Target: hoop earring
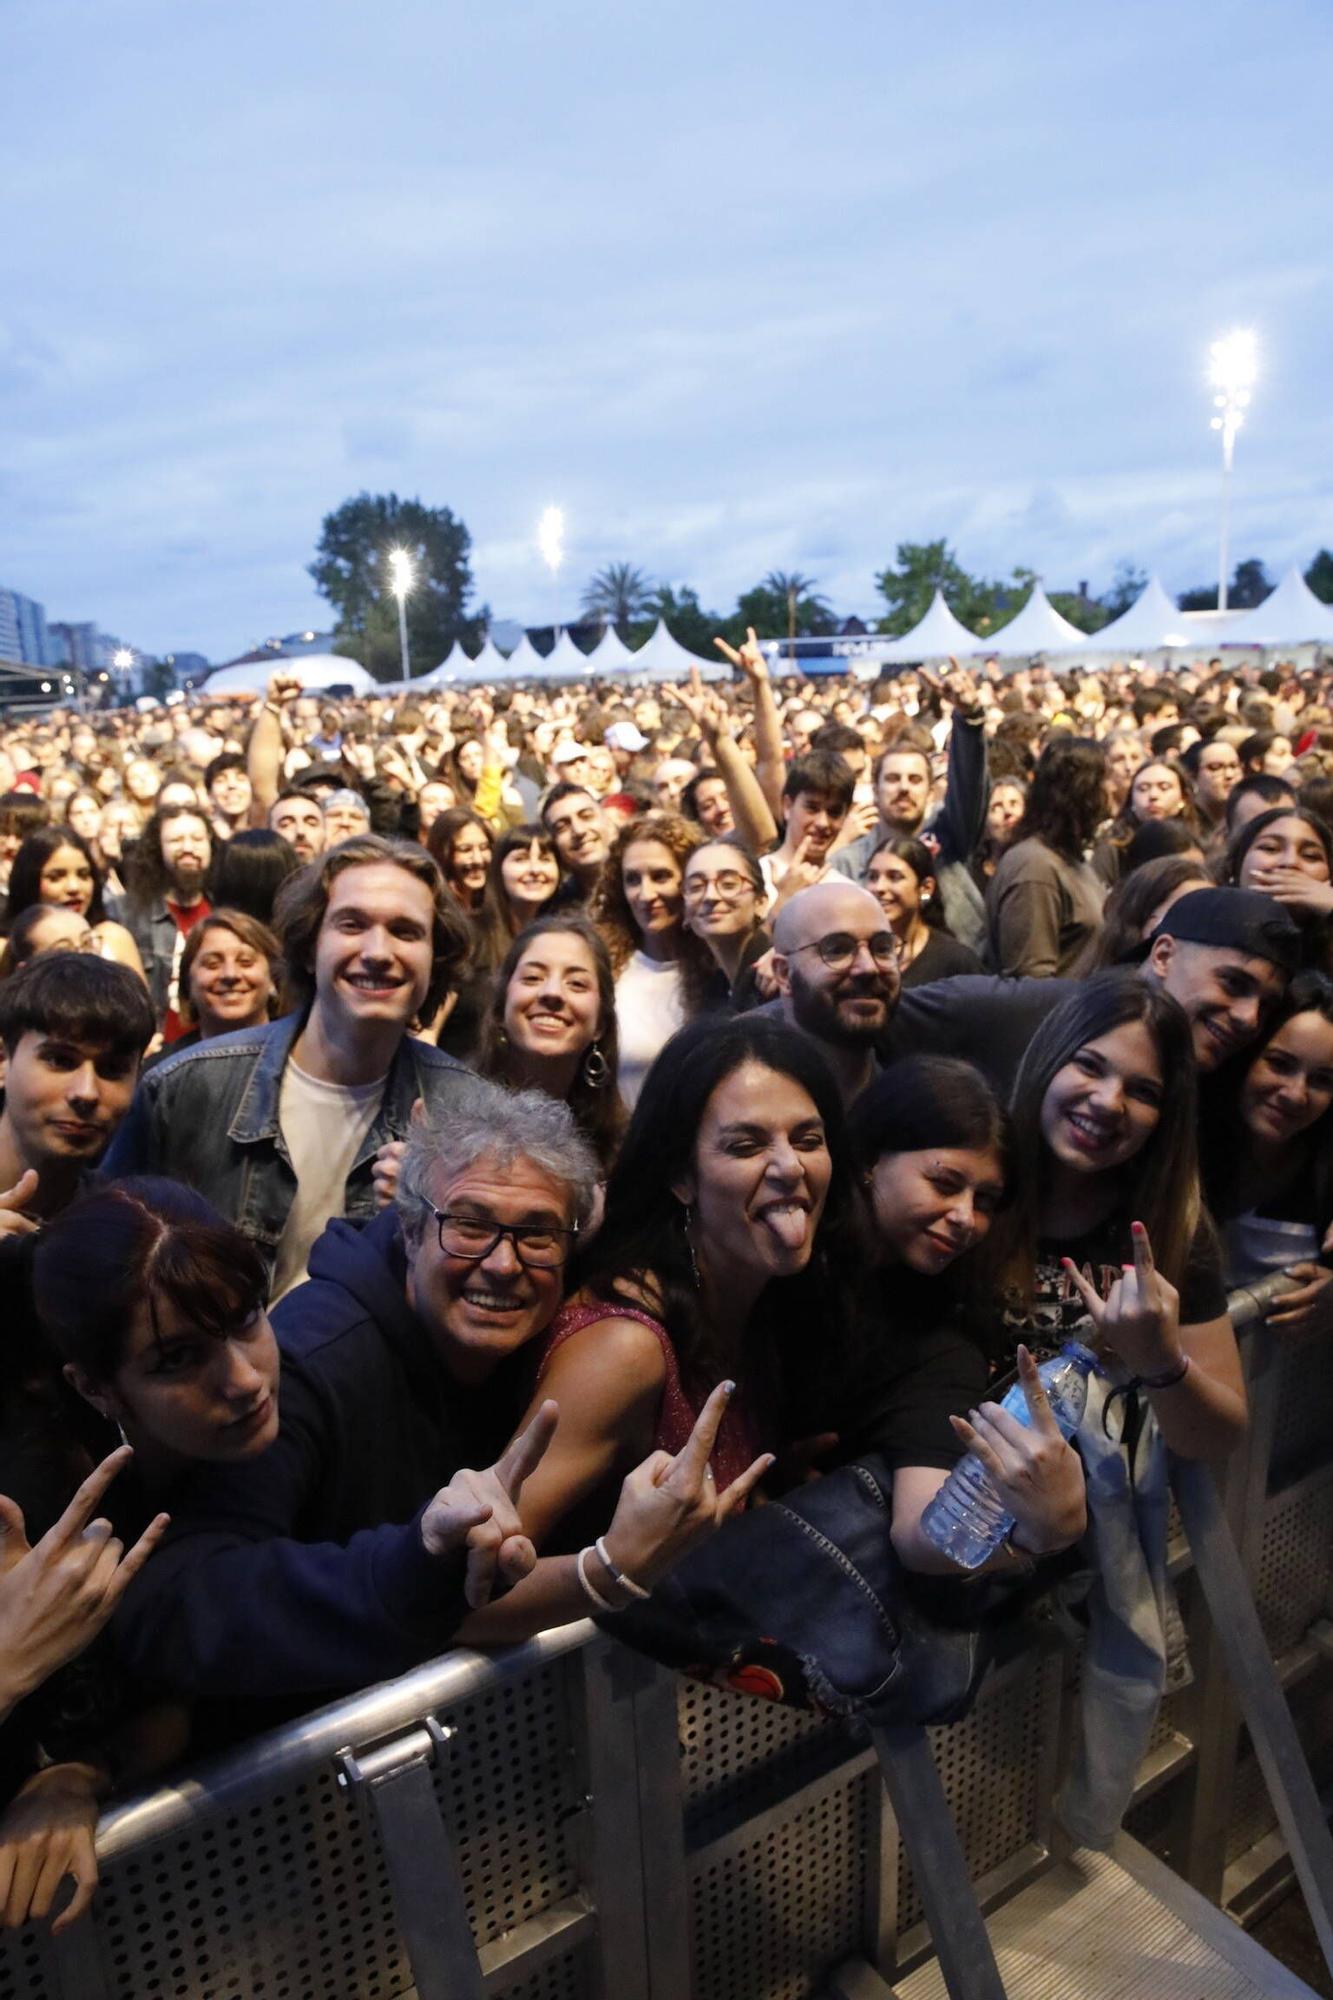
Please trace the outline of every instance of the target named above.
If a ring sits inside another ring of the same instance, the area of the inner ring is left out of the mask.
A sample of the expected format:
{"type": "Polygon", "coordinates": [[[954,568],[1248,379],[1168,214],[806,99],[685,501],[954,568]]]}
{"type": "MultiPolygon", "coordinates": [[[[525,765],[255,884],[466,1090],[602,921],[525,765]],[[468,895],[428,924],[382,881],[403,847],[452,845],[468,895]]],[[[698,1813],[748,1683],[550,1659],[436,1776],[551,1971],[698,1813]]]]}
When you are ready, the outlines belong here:
{"type": "Polygon", "coordinates": [[[691,1236],[692,1210],[687,1203],[684,1207],[684,1217],[683,1226],[685,1241],[688,1252],[694,1287],[697,1292],[701,1289],[700,1274],[695,1251],[691,1236]]]}
{"type": "Polygon", "coordinates": [[[585,1054],[582,1065],[582,1079],[587,1088],[593,1091],[598,1091],[605,1087],[610,1077],[610,1067],[595,1040],[585,1054]]]}

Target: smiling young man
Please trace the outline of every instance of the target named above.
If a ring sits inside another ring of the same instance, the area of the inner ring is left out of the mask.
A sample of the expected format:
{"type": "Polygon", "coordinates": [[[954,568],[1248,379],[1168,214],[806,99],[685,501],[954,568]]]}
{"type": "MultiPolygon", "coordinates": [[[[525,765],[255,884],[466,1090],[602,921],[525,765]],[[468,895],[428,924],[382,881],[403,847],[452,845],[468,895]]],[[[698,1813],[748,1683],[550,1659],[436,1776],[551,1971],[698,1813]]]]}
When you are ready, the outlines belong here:
{"type": "Polygon", "coordinates": [[[555,846],[562,868],[567,872],[568,882],[559,899],[562,904],[586,902],[598,880],[610,847],[606,821],[596,798],[580,785],[564,782],[553,786],[542,804],[541,816],[555,846]]]}
{"type": "Polygon", "coordinates": [[[4,1209],[3,1233],[25,1233],[30,1223],[50,1218],[66,1206],[104,1153],[133,1096],[142,1053],[153,1033],[152,1009],[142,982],[126,968],[80,952],[41,953],[0,986],[0,1035],[8,1058],[3,1112],[0,1116],[0,1196],[22,1187],[22,1196],[4,1209]]]}
{"type": "Polygon", "coordinates": [[[771,898],[781,892],[788,873],[799,860],[804,886],[808,869],[827,875],[834,844],[851,807],[854,785],[851,769],[837,752],[813,750],[790,765],[783,782],[781,800],[783,831],[779,846],[761,858],[760,866],[771,898]]]}
{"type": "Polygon", "coordinates": [[[284,884],[275,913],[289,987],[299,1010],[269,1025],[211,1039],[156,1068],[144,1079],[105,1170],[170,1174],[193,1185],[255,1241],[272,1266],[274,1299],[304,1279],[310,1246],[333,1215],[369,1219],[379,1208],[372,1171],[379,1148],[406,1135],[414,1099],[431,1103],[446,1095],[461,1071],[452,1058],[407,1033],[413,1019],[434,1015],[467,951],[467,934],[429,855],[417,845],[366,835],[346,841],[284,884]]]}

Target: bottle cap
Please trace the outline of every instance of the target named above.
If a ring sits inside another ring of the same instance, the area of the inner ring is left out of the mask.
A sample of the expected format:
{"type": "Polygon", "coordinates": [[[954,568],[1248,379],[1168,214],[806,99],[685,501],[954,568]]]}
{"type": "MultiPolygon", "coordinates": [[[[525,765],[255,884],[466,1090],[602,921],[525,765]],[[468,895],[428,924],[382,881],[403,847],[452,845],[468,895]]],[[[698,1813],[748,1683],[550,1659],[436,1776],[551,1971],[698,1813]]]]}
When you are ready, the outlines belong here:
{"type": "Polygon", "coordinates": [[[1063,1342],[1060,1350],[1062,1354],[1075,1361],[1100,1377],[1105,1377],[1108,1372],[1093,1350],[1083,1343],[1071,1338],[1063,1342]]]}

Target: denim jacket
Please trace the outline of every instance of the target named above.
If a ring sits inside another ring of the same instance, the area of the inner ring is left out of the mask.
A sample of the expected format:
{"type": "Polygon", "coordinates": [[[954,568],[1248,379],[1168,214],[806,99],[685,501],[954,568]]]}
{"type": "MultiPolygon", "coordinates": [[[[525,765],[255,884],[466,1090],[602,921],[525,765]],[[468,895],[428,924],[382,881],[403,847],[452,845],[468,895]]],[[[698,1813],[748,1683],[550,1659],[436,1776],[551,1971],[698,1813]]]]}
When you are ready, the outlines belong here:
{"type": "MultiPolygon", "coordinates": [[[[129,1111],[101,1164],[105,1178],[142,1174],[164,1175],[193,1186],[251,1239],[271,1264],[296,1190],[296,1178],[278,1122],[280,1078],[305,1017],[297,1012],[261,1027],[212,1038],[156,1066],[141,1078],[129,1111]]],[[[371,1175],[375,1154],[388,1140],[406,1137],[414,1098],[421,1096],[428,1105],[443,1100],[462,1065],[427,1042],[404,1036],[390,1070],[381,1107],[347,1177],[345,1214],[356,1221],[370,1219],[379,1209],[371,1175]]]]}

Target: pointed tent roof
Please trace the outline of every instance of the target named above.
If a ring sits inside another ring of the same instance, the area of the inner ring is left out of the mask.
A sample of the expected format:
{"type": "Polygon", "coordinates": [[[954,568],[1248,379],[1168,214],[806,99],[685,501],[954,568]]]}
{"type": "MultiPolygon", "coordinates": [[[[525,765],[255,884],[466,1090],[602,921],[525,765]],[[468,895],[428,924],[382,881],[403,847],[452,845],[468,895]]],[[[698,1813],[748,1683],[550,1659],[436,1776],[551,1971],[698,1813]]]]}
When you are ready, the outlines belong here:
{"type": "Polygon", "coordinates": [[[1234,626],[1228,629],[1227,642],[1279,647],[1311,643],[1333,643],[1333,606],[1319,599],[1305,581],[1298,567],[1292,566],[1262,605],[1237,615],[1234,626]]]}
{"type": "Polygon", "coordinates": [[[488,634],[480,653],[469,665],[469,680],[475,684],[492,683],[502,681],[509,677],[509,662],[488,634]]]}
{"type": "Polygon", "coordinates": [[[590,656],[582,651],[573,641],[567,628],[561,628],[553,650],[543,663],[546,678],[586,679],[590,673],[590,656]]]}
{"type": "Polygon", "coordinates": [[[1085,645],[1100,650],[1135,653],[1145,653],[1169,647],[1189,646],[1195,642],[1174,601],[1165,590],[1158,577],[1153,576],[1133,604],[1115,619],[1085,640],[1085,645]]]}
{"type": "Polygon", "coordinates": [[[457,637],[443,661],[427,675],[423,677],[421,684],[429,686],[466,680],[473,675],[474,661],[462,646],[461,642],[457,637]]]}
{"type": "Polygon", "coordinates": [[[588,657],[589,669],[601,675],[622,673],[632,668],[634,654],[621,638],[613,625],[608,624],[598,642],[588,657]]]}
{"type": "Polygon", "coordinates": [[[678,642],[668,629],[664,618],[660,619],[646,643],[633,654],[633,671],[658,681],[684,682],[696,666],[705,679],[719,679],[726,670],[720,656],[712,661],[691,652],[678,642]]]}
{"type": "Polygon", "coordinates": [[[537,680],[547,677],[548,662],[536,649],[525,631],[518,645],[509,657],[505,667],[505,678],[511,680],[537,680]]]}
{"type": "Polygon", "coordinates": [[[1088,649],[1093,642],[1075,626],[1059,614],[1050,603],[1041,582],[1037,581],[1022,609],[1013,620],[998,630],[988,640],[972,640],[969,647],[969,652],[1005,656],[1088,649]]]}
{"type": "Polygon", "coordinates": [[[241,661],[210,672],[201,691],[207,695],[244,692],[264,693],[271,674],[279,668],[285,676],[299,680],[304,689],[321,690],[335,686],[350,687],[356,696],[377,693],[381,686],[360,663],[344,656],[314,653],[289,657],[269,654],[256,661],[241,661]]]}
{"type": "Polygon", "coordinates": [[[877,655],[880,660],[890,663],[945,658],[974,650],[979,642],[976,635],[963,625],[948,607],[941,590],[937,587],[928,610],[908,632],[893,640],[877,655]]]}

